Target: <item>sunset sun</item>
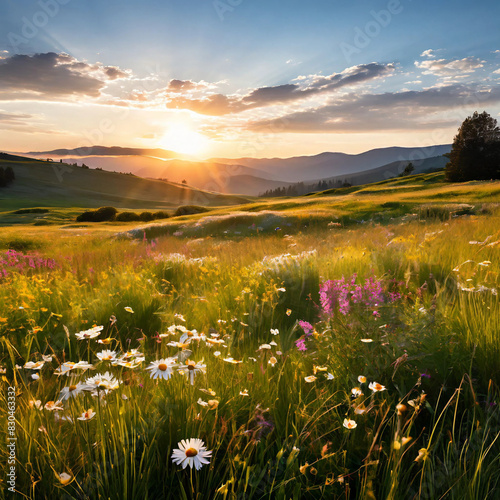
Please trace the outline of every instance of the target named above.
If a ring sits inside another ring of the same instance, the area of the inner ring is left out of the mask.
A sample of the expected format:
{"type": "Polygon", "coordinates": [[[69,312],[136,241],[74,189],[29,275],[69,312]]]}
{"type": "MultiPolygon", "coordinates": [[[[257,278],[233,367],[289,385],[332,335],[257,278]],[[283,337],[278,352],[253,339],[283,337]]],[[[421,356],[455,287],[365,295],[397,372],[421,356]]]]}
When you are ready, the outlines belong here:
{"type": "Polygon", "coordinates": [[[159,141],[159,146],[165,149],[174,151],[180,153],[196,156],[202,154],[207,150],[209,143],[208,138],[202,134],[193,130],[188,126],[184,124],[178,124],[170,127],[159,141]]]}

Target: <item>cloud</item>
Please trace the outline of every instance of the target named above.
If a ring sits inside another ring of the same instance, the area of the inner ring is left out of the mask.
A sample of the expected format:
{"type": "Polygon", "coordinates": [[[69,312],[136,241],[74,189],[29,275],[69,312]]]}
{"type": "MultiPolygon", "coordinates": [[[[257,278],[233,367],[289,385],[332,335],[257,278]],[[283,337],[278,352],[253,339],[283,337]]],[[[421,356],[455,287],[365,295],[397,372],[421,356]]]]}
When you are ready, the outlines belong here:
{"type": "Polygon", "coordinates": [[[52,100],[56,98],[80,96],[99,97],[107,82],[128,77],[128,73],[115,66],[105,66],[99,63],[93,64],[78,60],[67,54],[50,52],[31,55],[14,55],[0,60],[0,99],[34,99],[52,100]]]}
{"type": "Polygon", "coordinates": [[[437,56],[433,53],[434,51],[433,49],[429,49],[424,51],[420,54],[420,58],[421,57],[435,58],[437,56]]]}
{"type": "Polygon", "coordinates": [[[0,122],[4,122],[2,123],[8,122],[12,123],[13,122],[17,122],[29,119],[33,117],[34,116],[29,114],[23,113],[13,113],[7,112],[0,110],[0,122]]]}
{"type": "Polygon", "coordinates": [[[482,105],[500,102],[500,87],[481,89],[460,85],[449,85],[418,91],[389,92],[381,94],[369,94],[361,95],[349,94],[318,108],[293,113],[274,119],[251,122],[248,128],[253,131],[273,130],[278,129],[283,132],[310,133],[333,132],[347,132],[384,131],[420,128],[436,128],[454,125],[456,120],[433,120],[430,115],[456,108],[476,104],[482,105]]]}
{"type": "Polygon", "coordinates": [[[500,69],[498,69],[494,71],[493,70],[493,74],[500,74],[500,69]]]}
{"type": "Polygon", "coordinates": [[[470,56],[462,59],[452,60],[446,60],[446,59],[418,61],[414,63],[417,68],[425,70],[422,73],[428,75],[433,74],[439,76],[449,77],[452,76],[456,77],[472,73],[477,69],[482,68],[484,62],[474,57],[470,56]]]}
{"type": "Polygon", "coordinates": [[[395,69],[394,64],[385,64],[371,63],[348,68],[340,73],[335,73],[329,76],[313,75],[298,78],[301,83],[289,83],[281,85],[259,88],[252,90],[245,96],[226,96],[222,94],[212,94],[198,99],[179,96],[171,98],[167,104],[167,108],[188,109],[201,114],[218,116],[273,105],[299,101],[312,96],[333,92],[341,88],[355,85],[390,75],[395,69]]]}
{"type": "Polygon", "coordinates": [[[171,79],[167,88],[167,92],[182,92],[200,90],[206,88],[207,84],[204,82],[196,82],[189,80],[185,80],[171,79]]]}
{"type": "Polygon", "coordinates": [[[50,129],[48,125],[44,121],[41,116],[34,115],[25,113],[7,112],[3,110],[0,110],[0,130],[7,130],[13,132],[23,133],[52,134],[57,133],[62,134],[65,132],[50,129]]]}

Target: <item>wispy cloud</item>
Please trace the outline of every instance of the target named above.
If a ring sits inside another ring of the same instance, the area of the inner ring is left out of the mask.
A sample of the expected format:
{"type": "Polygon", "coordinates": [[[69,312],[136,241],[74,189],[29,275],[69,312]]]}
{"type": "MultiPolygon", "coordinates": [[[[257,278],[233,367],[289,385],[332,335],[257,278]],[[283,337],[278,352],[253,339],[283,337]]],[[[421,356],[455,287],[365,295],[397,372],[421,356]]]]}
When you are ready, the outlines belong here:
{"type": "Polygon", "coordinates": [[[442,77],[454,77],[461,76],[464,74],[469,74],[480,68],[484,67],[484,61],[472,56],[461,59],[450,60],[442,59],[436,59],[421,61],[415,61],[415,66],[420,69],[424,70],[422,74],[429,75],[434,75],[442,77]]]}
{"type": "Polygon", "coordinates": [[[171,98],[167,104],[167,108],[187,109],[201,114],[218,116],[277,104],[281,104],[299,101],[317,95],[330,93],[344,87],[352,86],[390,75],[395,69],[394,64],[369,63],[348,68],[340,73],[334,73],[328,76],[316,75],[310,75],[306,77],[298,77],[299,83],[289,83],[275,86],[255,88],[244,96],[213,94],[200,98],[195,98],[180,96],[171,98]]]}
{"type": "Polygon", "coordinates": [[[368,94],[362,95],[348,94],[325,105],[304,111],[292,113],[273,119],[255,121],[249,124],[249,129],[255,131],[270,130],[278,127],[284,132],[309,133],[383,131],[445,127],[454,124],[453,120],[440,119],[434,115],[444,111],[463,106],[472,99],[483,104],[500,103],[500,87],[478,89],[471,86],[449,85],[418,91],[389,92],[380,94],[368,94]]]}

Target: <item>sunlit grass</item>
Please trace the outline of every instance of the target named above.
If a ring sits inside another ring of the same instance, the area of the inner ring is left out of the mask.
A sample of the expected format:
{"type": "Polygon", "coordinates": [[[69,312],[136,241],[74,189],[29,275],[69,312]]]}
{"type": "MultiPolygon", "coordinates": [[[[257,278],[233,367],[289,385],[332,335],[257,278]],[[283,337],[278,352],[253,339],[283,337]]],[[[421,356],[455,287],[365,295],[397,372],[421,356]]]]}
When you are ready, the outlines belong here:
{"type": "MultiPolygon", "coordinates": [[[[137,231],[136,238],[110,236],[110,231],[41,229],[28,235],[13,228],[2,234],[0,255],[14,242],[19,252],[55,259],[56,268],[18,269],[6,266],[0,289],[1,364],[5,369],[0,407],[5,416],[7,385],[17,388],[17,489],[28,498],[286,498],[403,499],[416,498],[493,499],[500,495],[498,472],[500,446],[498,301],[500,220],[496,208],[458,217],[400,205],[394,198],[371,207],[365,198],[337,206],[318,197],[318,210],[280,207],[289,214],[261,231],[254,228],[270,219],[263,213],[218,219],[193,216],[162,225],[162,230],[137,231]],[[369,277],[400,284],[401,299],[375,308],[360,307],[345,316],[337,312],[332,318],[320,314],[320,283],[356,274],[360,283],[369,277]],[[100,399],[87,391],[64,402],[62,412],[42,409],[47,402],[56,401],[63,387],[107,371],[123,383],[100,399]],[[197,374],[192,385],[177,369],[170,380],[152,380],[145,368],[153,361],[179,354],[206,365],[206,373],[197,374]],[[171,456],[180,439],[201,438],[212,455],[209,464],[196,471],[173,465],[171,456]],[[105,348],[121,354],[136,348],[146,359],[137,369],[114,365],[95,356],[105,348]],[[186,339],[184,348],[166,344],[181,339],[181,333],[168,332],[173,323],[208,337],[219,333],[220,344],[186,339]],[[95,369],[70,376],[53,374],[63,362],[90,361],[95,369]],[[94,339],[78,341],[75,333],[103,324],[101,339],[113,338],[106,346],[94,339]],[[304,340],[307,351],[299,351],[296,342],[304,333],[296,321],[309,321],[317,330],[304,340]],[[22,368],[27,362],[42,361],[42,355],[53,357],[38,371],[22,368]],[[97,414],[89,422],[76,419],[90,408],[97,414]],[[372,392],[368,383],[381,383],[387,390],[372,392]],[[72,479],[64,485],[56,474],[68,473],[72,479]],[[347,429],[343,420],[353,420],[357,426],[347,429]],[[40,401],[41,409],[30,407],[30,401],[40,401]]],[[[5,446],[0,459],[6,464],[5,446]]]]}

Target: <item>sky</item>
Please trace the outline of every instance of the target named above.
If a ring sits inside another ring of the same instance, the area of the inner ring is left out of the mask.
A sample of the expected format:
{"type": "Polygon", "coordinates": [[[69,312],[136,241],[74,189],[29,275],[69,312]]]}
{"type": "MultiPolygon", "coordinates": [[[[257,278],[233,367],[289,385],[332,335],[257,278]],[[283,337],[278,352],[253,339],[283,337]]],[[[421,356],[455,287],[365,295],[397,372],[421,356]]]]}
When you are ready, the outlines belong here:
{"type": "Polygon", "coordinates": [[[224,157],[288,157],[334,151],[353,153],[389,146],[419,147],[451,143],[460,123],[475,111],[487,111],[500,120],[500,1],[432,0],[193,0],[1,0],[0,5],[0,150],[23,152],[97,145],[151,148],[161,147],[199,158],[224,157]]]}

